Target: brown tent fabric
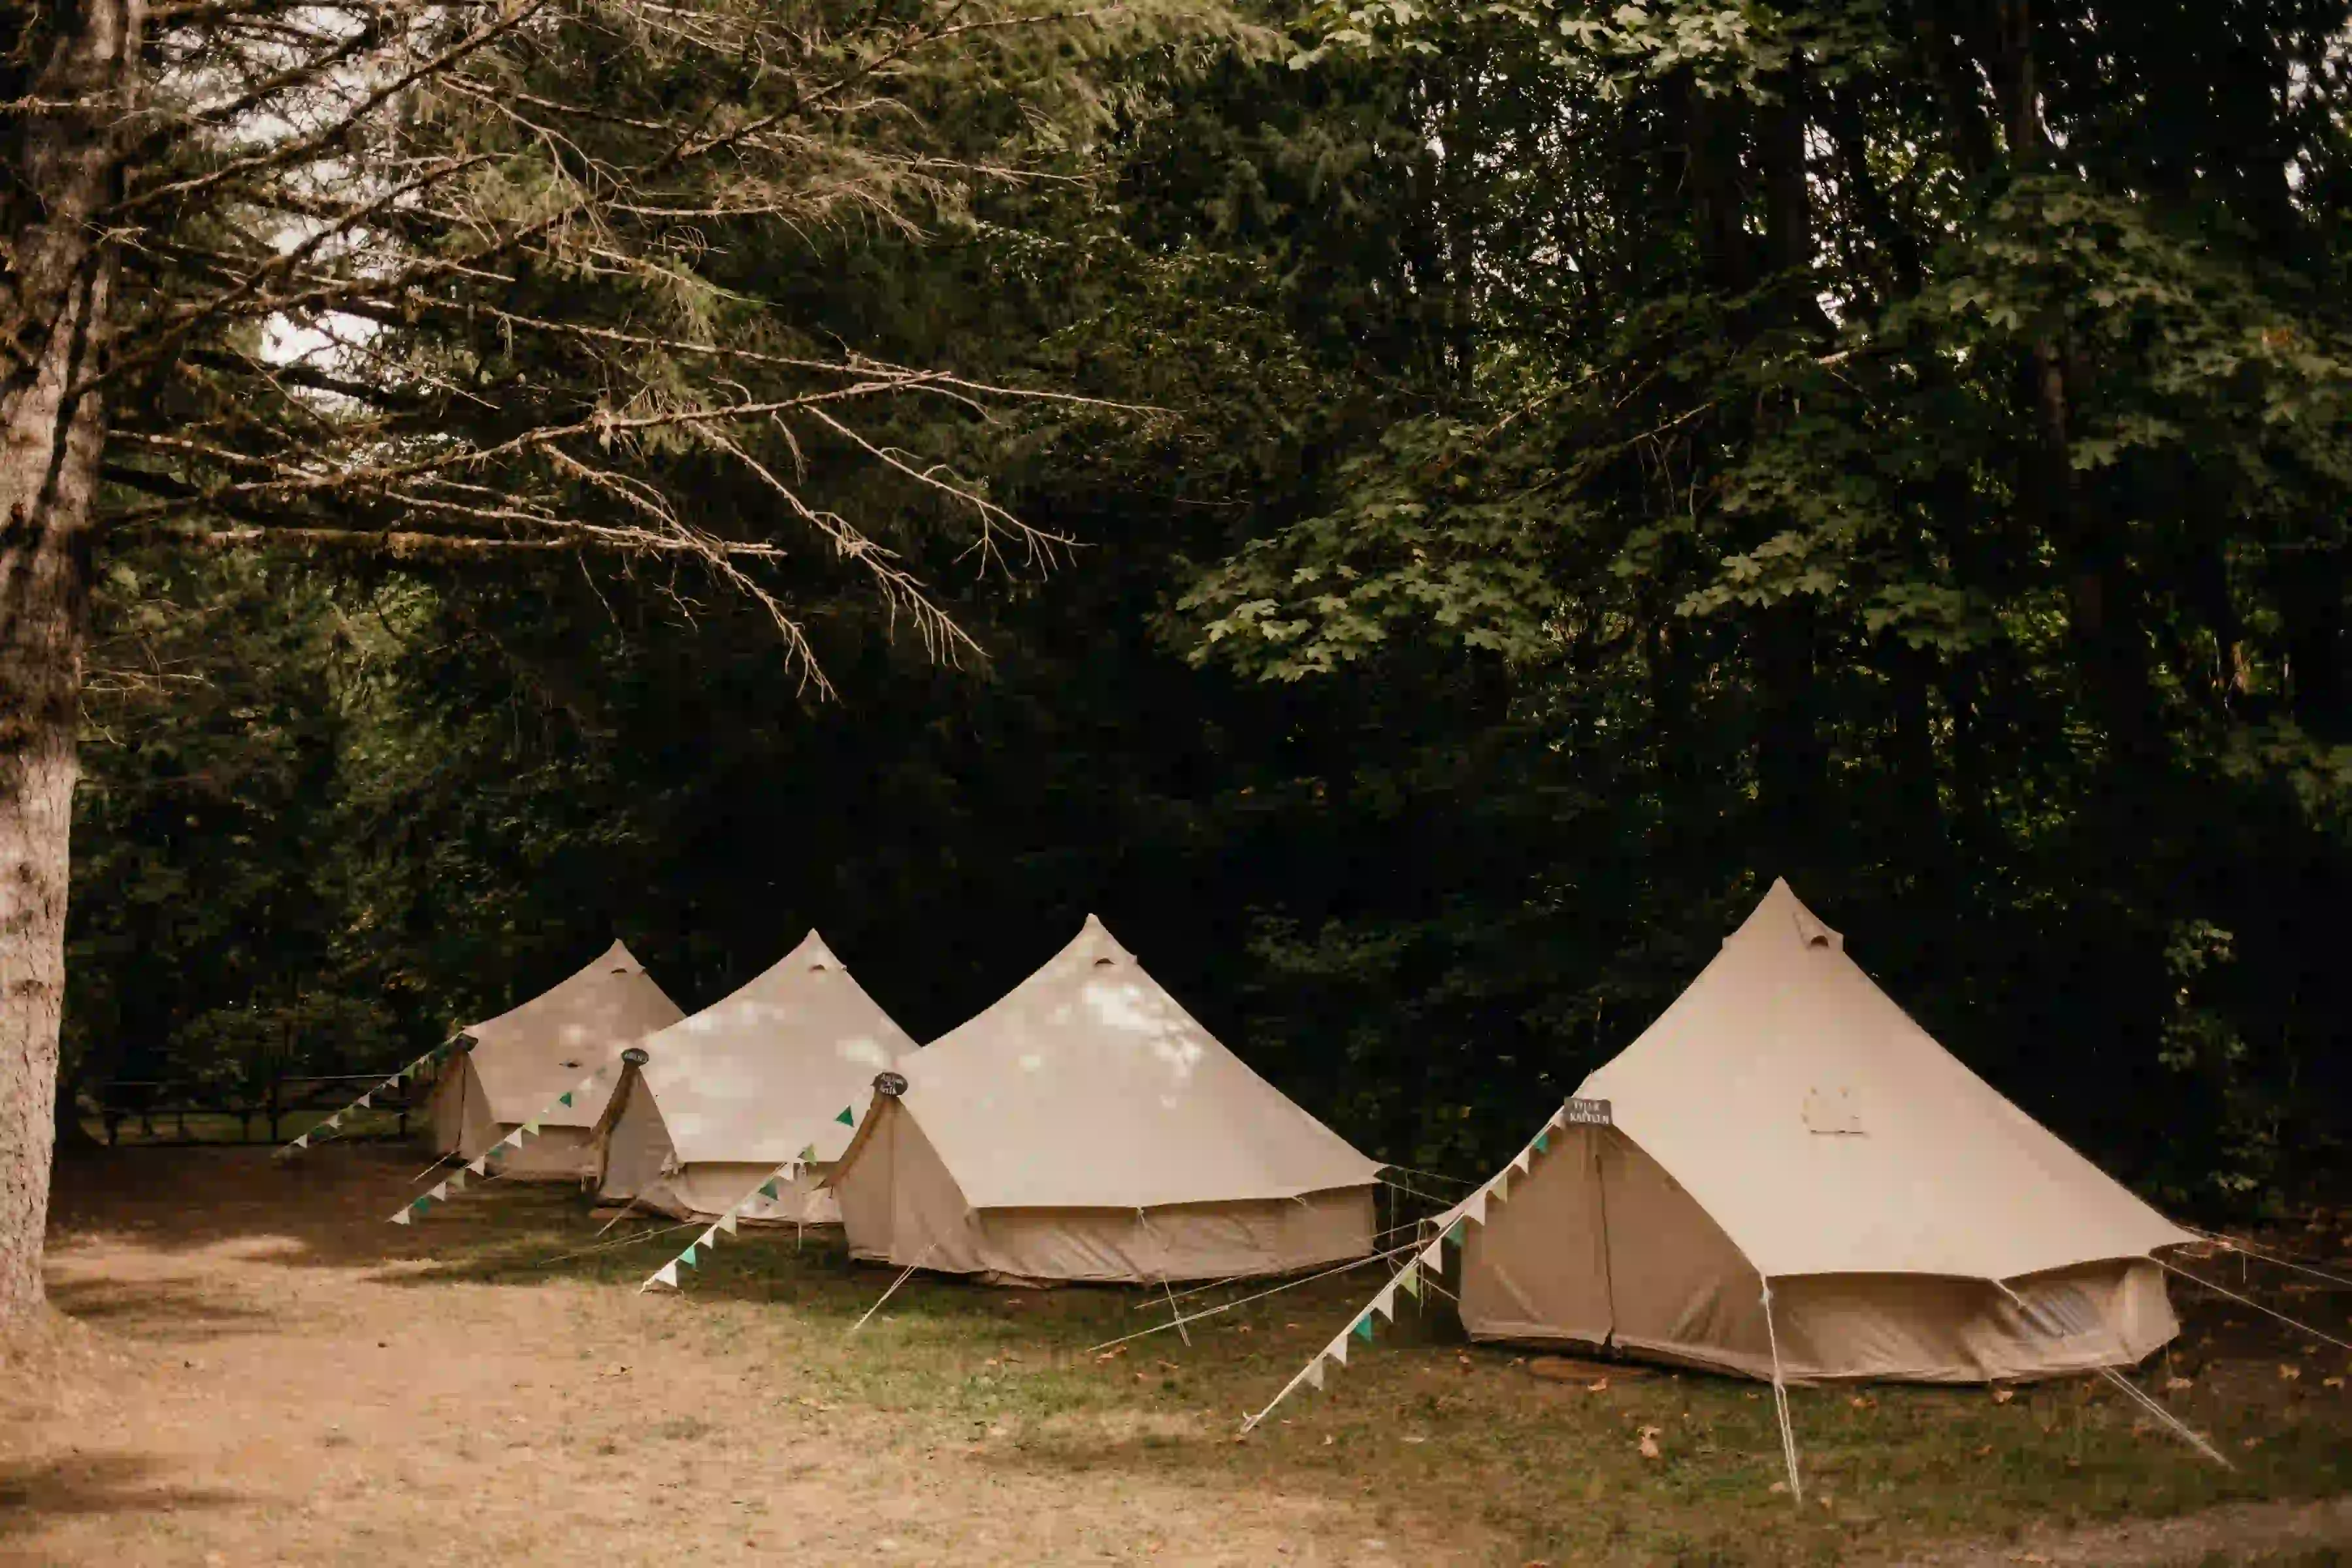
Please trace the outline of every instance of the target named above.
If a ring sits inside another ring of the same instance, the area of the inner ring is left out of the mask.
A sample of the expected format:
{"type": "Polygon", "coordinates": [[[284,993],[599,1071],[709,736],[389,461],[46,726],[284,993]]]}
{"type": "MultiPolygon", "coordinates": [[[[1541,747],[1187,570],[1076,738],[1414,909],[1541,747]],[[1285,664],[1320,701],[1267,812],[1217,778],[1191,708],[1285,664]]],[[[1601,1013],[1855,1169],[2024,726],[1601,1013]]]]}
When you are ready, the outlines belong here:
{"type": "Polygon", "coordinates": [[[598,1163],[592,1131],[609,1098],[609,1089],[578,1098],[571,1108],[555,1106],[553,1100],[644,1037],[684,1016],[622,942],[616,942],[594,961],[548,991],[494,1018],[465,1028],[472,1046],[446,1069],[428,1100],[427,1124],[435,1151],[471,1160],[530,1119],[539,1119],[542,1131],[501,1159],[500,1173],[507,1179],[575,1180],[594,1176],[598,1163]]]}
{"type": "Polygon", "coordinates": [[[1070,945],[988,1010],[898,1064],[904,1094],[877,1096],[831,1178],[854,1256],[1008,1282],[1147,1282],[1280,1273],[1367,1255],[1372,1247],[1372,1184],[1379,1167],[1260,1078],[1198,1024],[1091,915],[1070,945]]]}
{"type": "Polygon", "coordinates": [[[1609,1126],[1557,1116],[1520,1162],[1446,1218],[1483,1217],[1462,1231],[1461,1317],[1475,1340],[1617,1346],[1663,1360],[1756,1377],[1784,1376],[1960,1382],[2027,1378],[2139,1362],[2179,1332],[2154,1251],[2194,1240],[2043,1129],[1936,1044],[1845,955],[1843,941],[1779,881],[1716,960],[1646,1033],[1579,1087],[1575,1104],[1609,1106],[1609,1126]]]}

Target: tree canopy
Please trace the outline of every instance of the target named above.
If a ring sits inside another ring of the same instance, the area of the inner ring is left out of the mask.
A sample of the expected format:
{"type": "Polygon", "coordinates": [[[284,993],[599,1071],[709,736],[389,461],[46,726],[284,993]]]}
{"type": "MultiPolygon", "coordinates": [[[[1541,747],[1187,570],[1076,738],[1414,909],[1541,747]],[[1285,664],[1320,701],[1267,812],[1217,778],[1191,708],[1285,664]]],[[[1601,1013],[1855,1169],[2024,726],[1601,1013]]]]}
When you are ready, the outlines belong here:
{"type": "MultiPolygon", "coordinates": [[[[1184,1003],[1297,1099],[1381,1158],[1468,1172],[1655,1016],[1774,876],[1786,876],[1919,1021],[2038,1118],[2171,1204],[2242,1205],[2314,1178],[2348,1130],[2352,983],[2337,952],[2352,875],[2352,637],[2347,637],[2352,162],[2345,0],[1376,3],[1144,30],[974,31],[868,101],[855,137],[778,145],[765,174],[714,163],[615,249],[588,228],[528,268],[452,266],[348,351],[386,368],[331,415],[357,458],[305,490],[281,442],[353,361],[265,347],[281,296],[203,327],[115,460],[124,517],[187,531],[539,537],[603,528],[755,545],[797,518],[836,558],[688,579],[623,558],[350,550],[260,563],[128,530],[107,552],[86,716],[68,1012],[75,1070],[242,1071],[265,1042],[312,1062],[383,1063],[561,975],[618,933],[685,1005],[711,1002],[815,926],[918,1039],[992,1000],[1095,910],[1184,1003]],[[920,584],[960,661],[891,626],[892,583],[920,584]],[[1029,573],[975,572],[986,529],[1051,550],[1029,573]]],[[[444,88],[403,154],[488,205],[397,255],[533,225],[603,169],[661,165],[650,104],[759,124],[719,59],[773,28],[780,60],[836,59],[833,36],[749,4],[673,68],[606,62],[581,20],[444,88]]],[[[125,341],[160,342],[179,308],[159,289],[125,341]]]]}

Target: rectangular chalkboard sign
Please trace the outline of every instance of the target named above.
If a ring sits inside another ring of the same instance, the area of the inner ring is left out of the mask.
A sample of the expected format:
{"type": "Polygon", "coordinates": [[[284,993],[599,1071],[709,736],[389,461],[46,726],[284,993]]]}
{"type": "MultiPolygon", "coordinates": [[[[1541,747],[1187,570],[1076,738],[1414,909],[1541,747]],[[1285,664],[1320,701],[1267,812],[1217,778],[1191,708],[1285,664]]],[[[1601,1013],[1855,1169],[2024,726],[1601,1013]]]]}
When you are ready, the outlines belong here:
{"type": "Polygon", "coordinates": [[[1613,1126],[1611,1103],[1608,1100],[1570,1099],[1563,1103],[1562,1121],[1570,1125],[1613,1126]]]}

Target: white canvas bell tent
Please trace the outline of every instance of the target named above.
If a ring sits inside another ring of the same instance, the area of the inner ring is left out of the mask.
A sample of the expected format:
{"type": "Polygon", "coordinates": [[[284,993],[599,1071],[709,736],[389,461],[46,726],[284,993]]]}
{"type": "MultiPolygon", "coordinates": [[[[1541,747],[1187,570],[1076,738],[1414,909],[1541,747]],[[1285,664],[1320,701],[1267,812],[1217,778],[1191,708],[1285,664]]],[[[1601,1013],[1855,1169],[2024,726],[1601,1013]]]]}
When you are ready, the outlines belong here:
{"type": "MultiPolygon", "coordinates": [[[[1459,1313],[1474,1340],[1618,1348],[1652,1359],[1782,1382],[1856,1379],[1957,1383],[2031,1378],[2136,1364],[2179,1332],[2156,1252],[2195,1241],[1990,1088],[1914,1023],[1844,952],[1843,941],[1779,881],[1698,978],[1627,1050],[1591,1075],[1509,1165],[1434,1224],[1459,1245],[1459,1313]]],[[[1320,1384],[1322,1368],[1394,1309],[1394,1283],[1294,1381],[1320,1384]]],[[[1434,1241],[1412,1264],[1410,1285],[1446,1262],[1434,1241]]]]}
{"type": "Polygon", "coordinates": [[[465,1027],[459,1039],[463,1050],[436,1083],[428,1103],[431,1135],[437,1152],[474,1159],[529,1119],[538,1119],[541,1130],[501,1160],[500,1175],[509,1179],[583,1179],[593,1176],[596,1165],[591,1133],[610,1095],[609,1086],[579,1097],[567,1108],[550,1103],[645,1036],[676,1023],[684,1015],[617,940],[603,955],[554,987],[499,1016],[465,1027]]]}
{"type": "Polygon", "coordinates": [[[837,1225],[840,1208],[821,1180],[851,1140],[852,1129],[839,1114],[864,1107],[876,1075],[915,1050],[914,1041],[870,998],[815,931],[783,959],[719,1003],[642,1042],[646,1060],[625,1072],[597,1135],[603,1159],[599,1196],[682,1217],[707,1217],[736,1211],[744,1221],[837,1225]],[[813,1155],[792,1180],[737,1208],[776,1168],[813,1155]]]}
{"type": "Polygon", "coordinates": [[[1379,1167],[1252,1071],[1181,1007],[1092,915],[1075,940],[1004,998],[898,1066],[904,1089],[878,1095],[832,1177],[854,1257],[1011,1282],[1152,1282],[1280,1273],[1367,1255],[1372,1247],[1372,1186],[1379,1167]]]}

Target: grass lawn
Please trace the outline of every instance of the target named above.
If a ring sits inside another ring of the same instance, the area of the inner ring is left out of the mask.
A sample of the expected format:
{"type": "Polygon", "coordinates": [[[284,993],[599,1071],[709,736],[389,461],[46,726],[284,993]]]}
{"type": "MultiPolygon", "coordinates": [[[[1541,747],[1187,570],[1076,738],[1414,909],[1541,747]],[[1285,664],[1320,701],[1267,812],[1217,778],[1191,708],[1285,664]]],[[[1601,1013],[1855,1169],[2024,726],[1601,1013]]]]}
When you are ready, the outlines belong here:
{"type": "MultiPolygon", "coordinates": [[[[1834,1563],[1954,1537],[2006,1538],[2036,1522],[2070,1528],[2129,1516],[2169,1516],[2234,1500],[2326,1496],[2352,1490],[2352,1398],[2339,1382],[2349,1358],[2225,1303],[2184,1301],[2189,1332],[2137,1380],[2230,1457],[2231,1471],[2200,1458],[2112,1387],[2087,1378],[1993,1392],[1906,1387],[1796,1389],[1790,1397],[1807,1496],[1801,1509],[1788,1497],[1769,1388],[1713,1376],[1626,1365],[1565,1381],[1537,1375],[1528,1355],[1462,1344],[1449,1316],[1403,1321],[1329,1374],[1324,1393],[1304,1388],[1246,1440],[1235,1440],[1243,1413],[1259,1408],[1377,1287],[1380,1267],[1299,1287],[1191,1325],[1101,1352],[1092,1347],[1168,1318],[1166,1304],[1126,1289],[1005,1291],[922,1275],[908,1280],[863,1330],[850,1331],[891,1279],[888,1271],[849,1265],[840,1248],[747,1231],[685,1273],[681,1298],[646,1300],[665,1331],[700,1338],[728,1354],[797,1366],[807,1401],[881,1411],[945,1444],[999,1443],[1028,1468],[1074,1476],[1142,1455],[1205,1485],[1360,1494],[1383,1523],[1456,1520],[1508,1562],[1834,1563]]],[[[520,1285],[558,1273],[631,1291],[696,1230],[553,1263],[545,1260],[591,1243],[573,1197],[518,1189],[457,1206],[434,1224],[435,1277],[520,1285]]],[[[2343,1333],[2347,1296],[2281,1299],[2287,1310],[2343,1333]]],[[[1248,1295],[1262,1285],[1196,1296],[1192,1310],[1248,1295]]]]}

